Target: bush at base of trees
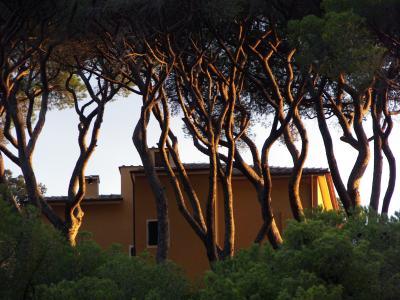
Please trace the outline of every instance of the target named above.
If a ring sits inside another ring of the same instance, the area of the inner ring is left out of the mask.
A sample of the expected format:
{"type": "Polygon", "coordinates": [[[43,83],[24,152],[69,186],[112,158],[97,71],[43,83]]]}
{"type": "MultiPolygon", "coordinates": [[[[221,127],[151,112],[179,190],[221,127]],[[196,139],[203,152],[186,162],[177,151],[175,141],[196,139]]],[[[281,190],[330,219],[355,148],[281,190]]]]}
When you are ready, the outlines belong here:
{"type": "Polygon", "coordinates": [[[83,237],[75,248],[71,247],[63,237],[51,227],[40,220],[37,211],[30,207],[24,208],[20,213],[0,199],[0,299],[55,299],[59,300],[76,299],[100,300],[127,299],[172,299],[176,300],[188,298],[189,286],[180,269],[170,262],[158,266],[149,256],[130,257],[121,251],[120,247],[114,246],[104,251],[95,243],[89,239],[83,237]]]}
{"type": "Polygon", "coordinates": [[[275,251],[268,247],[254,247],[248,250],[240,252],[233,260],[218,263],[213,272],[209,272],[205,279],[206,285],[200,293],[200,299],[277,299],[282,300],[299,299],[400,299],[400,217],[399,213],[390,219],[371,214],[367,211],[363,211],[348,220],[343,216],[334,212],[316,213],[304,223],[290,222],[284,234],[284,242],[280,250],[275,251]]]}
{"type": "Polygon", "coordinates": [[[0,299],[92,299],[96,300],[125,299],[278,299],[400,299],[400,213],[388,218],[363,211],[348,219],[343,215],[333,212],[315,213],[303,223],[289,222],[284,235],[284,243],[280,249],[274,250],[268,246],[251,248],[238,253],[233,259],[217,263],[212,271],[207,272],[201,288],[193,288],[177,266],[171,263],[157,265],[150,256],[129,257],[116,246],[104,251],[90,239],[82,238],[74,249],[53,229],[41,222],[36,212],[30,208],[23,209],[21,214],[0,200],[0,299]]]}

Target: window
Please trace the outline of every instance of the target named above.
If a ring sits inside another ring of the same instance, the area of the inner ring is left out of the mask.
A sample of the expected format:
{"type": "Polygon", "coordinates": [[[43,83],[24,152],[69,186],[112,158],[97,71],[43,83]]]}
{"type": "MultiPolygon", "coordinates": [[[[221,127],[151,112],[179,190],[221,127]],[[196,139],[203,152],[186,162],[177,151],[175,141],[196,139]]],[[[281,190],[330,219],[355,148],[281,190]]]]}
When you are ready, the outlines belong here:
{"type": "Polygon", "coordinates": [[[157,247],[158,237],[158,221],[156,220],[147,220],[147,247],[157,247]]]}
{"type": "Polygon", "coordinates": [[[136,250],[134,245],[129,245],[129,255],[132,256],[136,256],[136,250]]]}

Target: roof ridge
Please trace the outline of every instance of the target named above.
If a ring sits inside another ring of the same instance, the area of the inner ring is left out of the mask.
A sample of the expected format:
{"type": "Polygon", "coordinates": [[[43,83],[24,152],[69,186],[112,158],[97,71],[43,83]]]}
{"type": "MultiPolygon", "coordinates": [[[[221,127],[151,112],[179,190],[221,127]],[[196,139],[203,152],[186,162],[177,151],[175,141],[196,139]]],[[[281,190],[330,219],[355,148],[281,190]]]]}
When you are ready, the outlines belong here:
{"type": "MultiPolygon", "coordinates": [[[[122,165],[118,167],[121,168],[133,168],[131,167],[138,168],[144,168],[143,165],[122,165]]],[[[198,166],[202,165],[205,166],[209,166],[209,163],[186,163],[186,162],[181,164],[186,165],[191,166],[189,165],[198,166]]],[[[330,168],[326,167],[319,167],[312,166],[308,167],[304,167],[303,169],[324,169],[328,170],[330,168]]],[[[270,168],[290,169],[293,169],[293,167],[287,166],[270,166],[270,168]]],[[[162,167],[156,166],[156,168],[164,168],[162,167]]],[[[254,166],[250,164],[249,166],[254,166]]]]}

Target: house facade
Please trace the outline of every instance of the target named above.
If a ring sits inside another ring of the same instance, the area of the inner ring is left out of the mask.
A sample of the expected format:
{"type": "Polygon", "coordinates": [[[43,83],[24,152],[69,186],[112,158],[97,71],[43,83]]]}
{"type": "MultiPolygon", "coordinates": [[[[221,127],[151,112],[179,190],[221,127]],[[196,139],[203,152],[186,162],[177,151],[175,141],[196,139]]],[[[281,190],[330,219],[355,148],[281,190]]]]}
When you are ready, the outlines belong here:
{"type": "MultiPolygon", "coordinates": [[[[121,166],[119,170],[121,175],[121,195],[99,195],[98,191],[99,179],[96,175],[87,177],[87,194],[82,206],[85,214],[82,230],[92,232],[94,239],[103,247],[107,247],[114,243],[120,243],[132,256],[145,251],[155,254],[157,247],[157,221],[155,204],[152,192],[148,183],[142,166],[121,166]]],[[[164,186],[168,199],[170,230],[170,237],[169,258],[182,266],[189,276],[196,276],[209,268],[205,249],[202,243],[181,214],[176,204],[175,195],[164,168],[159,163],[155,150],[154,159],[160,180],[164,186]]],[[[234,216],[236,225],[235,236],[235,250],[248,247],[252,244],[262,223],[260,207],[257,198],[255,189],[243,175],[236,171],[233,176],[234,216]]],[[[305,168],[301,182],[300,193],[304,209],[321,206],[328,210],[338,208],[331,177],[328,169],[312,168],[305,168]]],[[[287,187],[291,168],[271,168],[273,188],[272,193],[272,198],[274,213],[278,227],[282,230],[288,220],[292,218],[288,197],[287,187]]],[[[205,199],[201,204],[205,206],[208,190],[208,164],[185,164],[187,172],[200,200],[205,199]]],[[[223,201],[217,201],[216,210],[216,232],[218,243],[223,244],[224,227],[223,201]]],[[[59,214],[63,215],[64,197],[49,197],[48,201],[59,214]]],[[[219,199],[223,199],[222,188],[219,188],[219,199]]]]}

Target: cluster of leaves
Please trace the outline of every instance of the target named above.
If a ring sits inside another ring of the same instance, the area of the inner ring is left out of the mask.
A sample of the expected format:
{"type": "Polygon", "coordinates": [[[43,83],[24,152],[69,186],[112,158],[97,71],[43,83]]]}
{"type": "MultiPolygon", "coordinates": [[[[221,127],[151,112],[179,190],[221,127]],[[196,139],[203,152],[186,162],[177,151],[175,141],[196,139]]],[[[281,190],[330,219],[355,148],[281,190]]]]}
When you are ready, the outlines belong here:
{"type": "Polygon", "coordinates": [[[133,258],[129,257],[116,246],[104,251],[90,239],[82,238],[79,244],[74,248],[68,245],[65,239],[57,232],[49,226],[41,221],[36,211],[30,207],[23,210],[21,214],[12,209],[6,202],[0,200],[0,276],[0,299],[182,299],[186,297],[188,292],[188,284],[177,267],[171,263],[157,265],[149,257],[143,256],[133,258]]]}
{"type": "Polygon", "coordinates": [[[200,299],[362,299],[398,299],[400,295],[398,289],[400,281],[399,255],[400,249],[400,215],[387,219],[372,215],[366,211],[348,220],[343,216],[335,213],[318,213],[306,222],[302,223],[294,222],[290,223],[285,233],[284,243],[279,251],[274,251],[267,247],[262,248],[256,247],[238,254],[235,259],[217,264],[214,272],[210,272],[206,278],[206,286],[200,293],[200,299]]]}
{"type": "Polygon", "coordinates": [[[300,51],[297,59],[299,64],[306,67],[313,65],[316,71],[329,77],[334,80],[341,74],[347,74],[350,82],[357,87],[362,87],[369,84],[374,74],[382,64],[382,59],[385,49],[380,45],[376,37],[371,32],[367,24],[368,21],[366,17],[355,12],[354,7],[348,3],[352,1],[341,1],[341,5],[335,1],[326,0],[322,2],[322,7],[326,12],[321,16],[313,15],[309,15],[299,20],[291,20],[288,25],[289,37],[294,45],[300,51]]]}
{"type": "MultiPolygon", "coordinates": [[[[3,199],[9,204],[13,207],[13,209],[19,212],[23,212],[22,208],[27,202],[27,196],[25,180],[23,175],[19,175],[14,177],[11,171],[5,168],[3,176],[1,179],[0,188],[0,199],[3,199]]],[[[47,189],[45,185],[39,182],[38,188],[43,195],[46,193],[47,189]]]]}
{"type": "Polygon", "coordinates": [[[233,259],[217,263],[214,269],[206,274],[204,285],[196,291],[189,284],[178,267],[171,263],[157,265],[149,256],[129,257],[116,246],[104,251],[91,240],[82,236],[76,248],[70,247],[58,233],[38,219],[37,211],[27,208],[19,215],[2,200],[0,207],[0,298],[5,299],[212,299],[393,299],[399,299],[400,269],[400,213],[389,219],[364,211],[349,219],[343,215],[333,212],[315,212],[305,223],[291,222],[285,233],[285,242],[277,252],[269,247],[253,247],[240,253],[233,259]]]}

